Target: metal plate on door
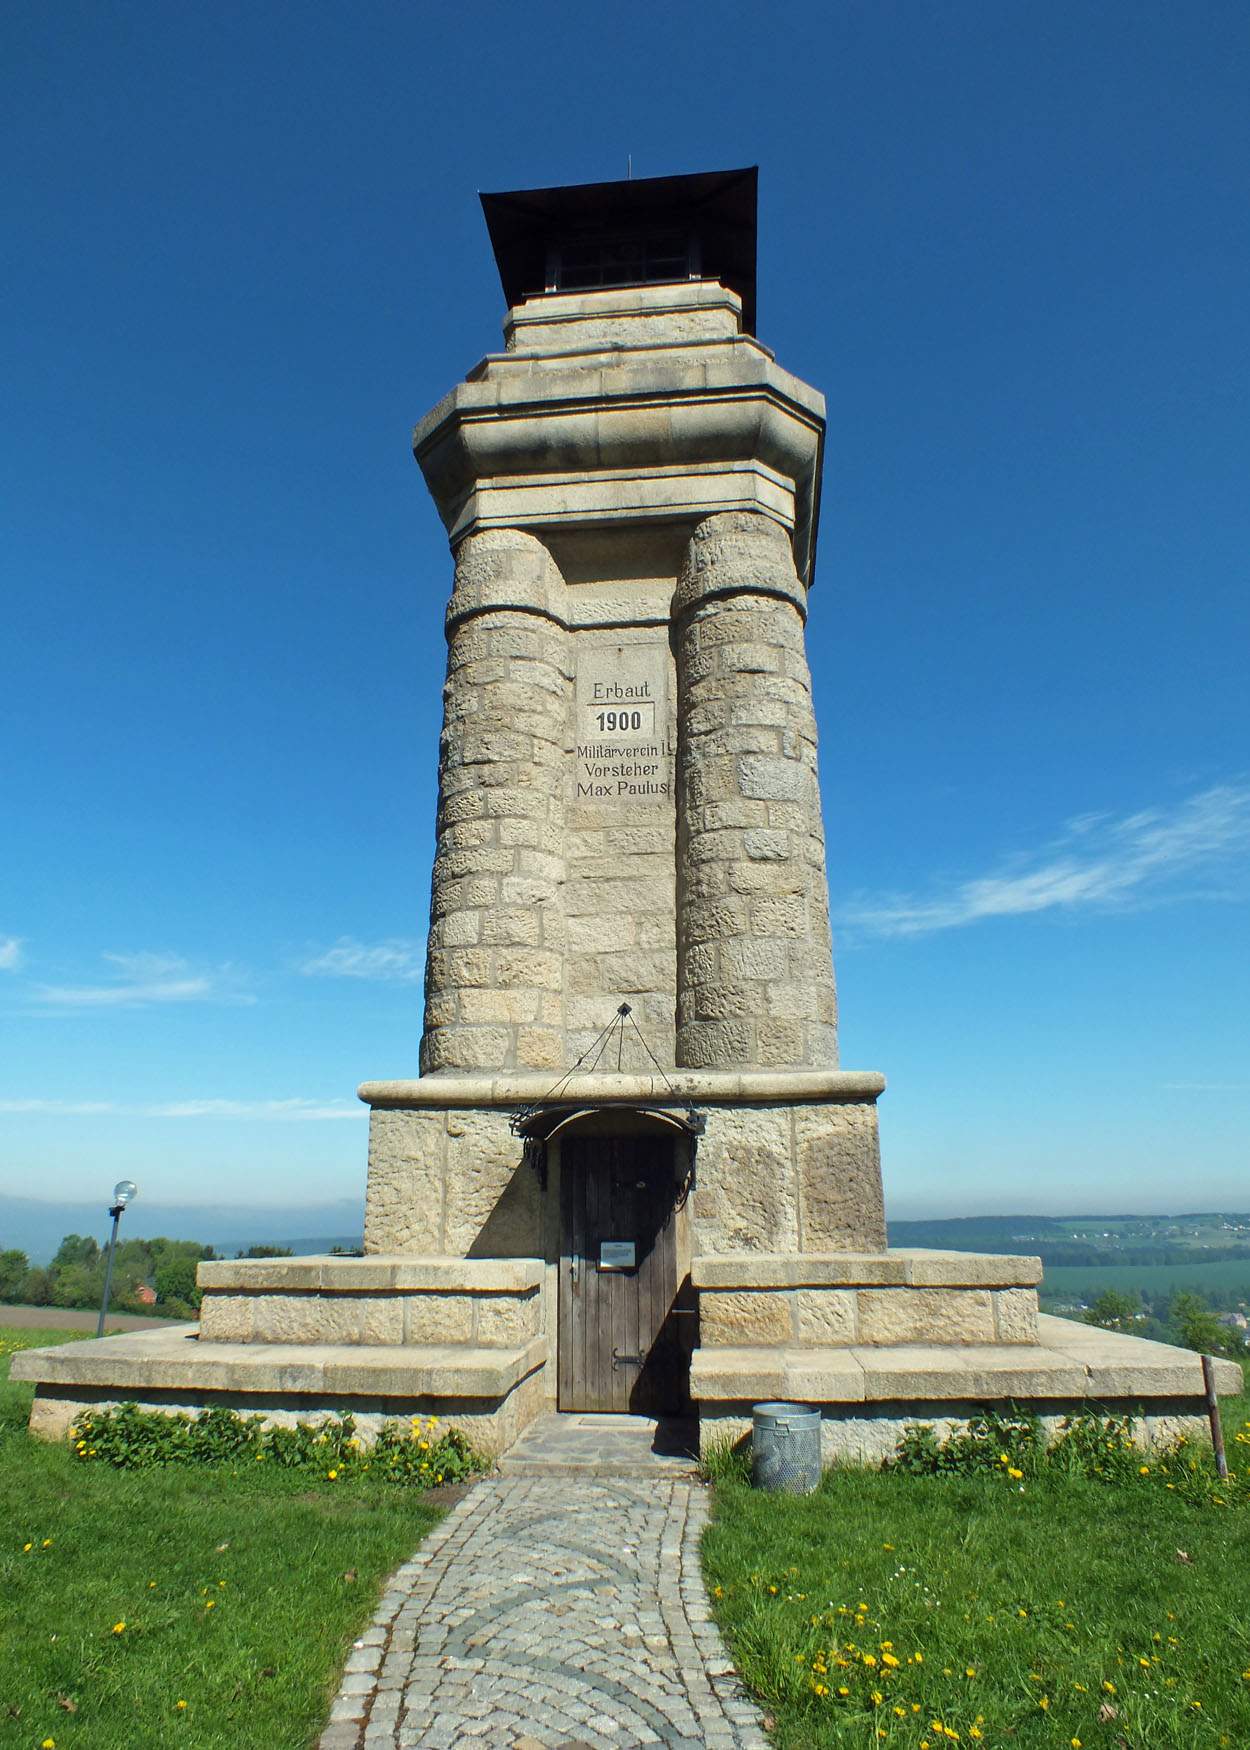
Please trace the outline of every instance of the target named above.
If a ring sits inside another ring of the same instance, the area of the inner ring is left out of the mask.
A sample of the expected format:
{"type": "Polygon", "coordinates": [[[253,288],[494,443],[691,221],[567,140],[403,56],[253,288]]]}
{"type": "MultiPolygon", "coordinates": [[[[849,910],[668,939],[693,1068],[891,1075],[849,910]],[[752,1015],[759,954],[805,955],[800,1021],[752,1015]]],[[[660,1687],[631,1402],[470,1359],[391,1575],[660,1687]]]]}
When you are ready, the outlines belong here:
{"type": "Polygon", "coordinates": [[[622,1271],[635,1269],[636,1263],[636,1246],[634,1241],[605,1241],[600,1242],[600,1251],[598,1267],[600,1271],[622,1271]]]}

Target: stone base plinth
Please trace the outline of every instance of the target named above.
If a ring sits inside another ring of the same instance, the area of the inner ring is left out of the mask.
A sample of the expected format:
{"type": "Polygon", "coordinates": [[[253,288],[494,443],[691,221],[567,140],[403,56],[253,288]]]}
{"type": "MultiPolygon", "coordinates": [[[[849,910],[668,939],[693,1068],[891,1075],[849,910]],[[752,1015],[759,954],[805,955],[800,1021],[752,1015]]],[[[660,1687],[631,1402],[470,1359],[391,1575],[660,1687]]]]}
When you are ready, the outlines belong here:
{"type": "MultiPolygon", "coordinates": [[[[885,1231],[876,1106],[885,1079],[874,1071],[677,1071],[661,1074],[579,1074],[562,1087],[560,1100],[610,1113],[695,1106],[705,1117],[690,1203],[692,1241],[696,1254],[864,1252],[885,1247],[885,1231]]],[[[523,1142],[508,1129],[511,1115],[550,1096],[553,1082],[547,1074],[519,1073],[499,1076],[436,1074],[405,1082],[364,1083],[358,1093],[371,1107],[365,1253],[486,1258],[553,1256],[541,1178],[523,1163],[523,1142]]]]}
{"type": "Polygon", "coordinates": [[[201,1263],[201,1323],[22,1352],[12,1360],[11,1377],[37,1383],[29,1426],[38,1436],[61,1439],[81,1409],[133,1402],[147,1409],[192,1413],[217,1405],[283,1425],[340,1411],[354,1414],[362,1440],[370,1441],[384,1421],[433,1414],[463,1430],[480,1451],[493,1454],[506,1450],[534,1417],[550,1406],[553,1389],[543,1308],[543,1266],[534,1259],[480,1260],[310,1257],[201,1263]]]}
{"type": "Polygon", "coordinates": [[[902,1249],[885,1252],[790,1255],[747,1254],[695,1258],[691,1278],[699,1294],[701,1340],[705,1348],[775,1346],[882,1346],[936,1342],[945,1345],[1037,1343],[1037,1286],[1042,1274],[1038,1258],[902,1249]]]}
{"type": "Polygon", "coordinates": [[[193,1327],[170,1327],[154,1333],[134,1333],[22,1353],[12,1361],[11,1376],[37,1383],[29,1424],[33,1433],[47,1439],[62,1439],[81,1410],[135,1403],[144,1409],[193,1414],[210,1407],[224,1407],[283,1426],[344,1411],[355,1415],[361,1439],[369,1443],[385,1421],[433,1414],[463,1430],[479,1450],[492,1454],[506,1450],[545,1404],[546,1345],[542,1338],[512,1349],[480,1349],[465,1345],[383,1346],[202,1343],[193,1327]]]}
{"type": "MultiPolygon", "coordinates": [[[[1183,1433],[1202,1433],[1206,1426],[1200,1356],[1189,1351],[1040,1314],[1034,1343],[946,1344],[936,1331],[930,1343],[702,1347],[692,1356],[691,1391],[699,1409],[702,1442],[749,1433],[754,1403],[785,1399],[822,1408],[822,1445],[827,1461],[878,1462],[891,1453],[906,1425],[927,1421],[944,1430],[987,1407],[1019,1406],[1039,1415],[1048,1429],[1080,1410],[1135,1415],[1142,1445],[1167,1444],[1183,1433]]],[[[1230,1395],[1242,1389],[1241,1369],[1233,1362],[1216,1362],[1216,1389],[1230,1395]]]]}
{"type": "Polygon", "coordinates": [[[543,1328],[543,1266],[536,1258],[456,1259],[380,1255],[368,1258],[318,1257],[203,1262],[198,1268],[201,1342],[217,1343],[407,1345],[466,1344],[488,1349],[515,1347],[539,1336],[543,1328]]]}

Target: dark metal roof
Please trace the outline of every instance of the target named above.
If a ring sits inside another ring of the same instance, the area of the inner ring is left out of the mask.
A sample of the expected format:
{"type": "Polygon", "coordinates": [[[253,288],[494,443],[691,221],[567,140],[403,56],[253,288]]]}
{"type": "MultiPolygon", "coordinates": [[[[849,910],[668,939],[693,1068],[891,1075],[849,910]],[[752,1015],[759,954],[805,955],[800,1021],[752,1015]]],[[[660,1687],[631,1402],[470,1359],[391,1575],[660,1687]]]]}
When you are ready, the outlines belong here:
{"type": "Polygon", "coordinates": [[[550,242],[600,231],[617,233],[683,227],[699,234],[702,277],[718,279],[742,296],[744,331],[755,333],[756,293],[757,166],[733,170],[484,194],[480,197],[508,306],[546,289],[547,252],[550,242]]]}

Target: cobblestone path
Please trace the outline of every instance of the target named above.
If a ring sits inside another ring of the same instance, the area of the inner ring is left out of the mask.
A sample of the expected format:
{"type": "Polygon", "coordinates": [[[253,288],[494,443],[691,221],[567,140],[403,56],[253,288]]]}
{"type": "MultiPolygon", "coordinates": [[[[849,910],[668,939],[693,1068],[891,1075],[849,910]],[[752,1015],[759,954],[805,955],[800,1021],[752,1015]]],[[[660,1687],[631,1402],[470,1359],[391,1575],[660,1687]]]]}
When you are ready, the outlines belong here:
{"type": "Polygon", "coordinates": [[[698,1564],[698,1541],[707,1513],[705,1492],[690,1480],[655,1477],[593,1478],[560,1475],[493,1478],[475,1486],[392,1579],[373,1623],[351,1655],[320,1750],[447,1749],[462,1744],[510,1750],[582,1750],[591,1746],[761,1747],[767,1744],[758,1710],[744,1696],[710,1616],[698,1564]]]}

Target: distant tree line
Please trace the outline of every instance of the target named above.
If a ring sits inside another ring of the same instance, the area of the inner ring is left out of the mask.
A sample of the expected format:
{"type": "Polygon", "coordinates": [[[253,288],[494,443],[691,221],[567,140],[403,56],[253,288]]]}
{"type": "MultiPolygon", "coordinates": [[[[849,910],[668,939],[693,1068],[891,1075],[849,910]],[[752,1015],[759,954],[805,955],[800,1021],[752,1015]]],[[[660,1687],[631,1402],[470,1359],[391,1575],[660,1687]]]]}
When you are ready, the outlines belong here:
{"type": "Polygon", "coordinates": [[[1197,1352],[1246,1359],[1250,1354],[1246,1332],[1222,1322],[1207,1297],[1186,1289],[1169,1294],[1148,1296],[1105,1288],[1084,1313],[1084,1321],[1104,1329],[1123,1331],[1155,1340],[1177,1344],[1197,1352]]]}
{"type": "Polygon", "coordinates": [[[1250,1261],[1250,1249],[1243,1244],[1224,1247],[1204,1247],[1186,1246],[1174,1243],[1143,1244],[1113,1248],[1082,1242],[1063,1242],[1040,1239],[1029,1243],[1029,1253],[1040,1257],[1044,1266],[1104,1266],[1112,1263],[1137,1266],[1182,1265],[1250,1261]]]}
{"type": "MultiPolygon", "coordinates": [[[[110,1310],[190,1319],[197,1315],[201,1296],[196,1284],[196,1264],[216,1257],[213,1247],[193,1241],[156,1238],[119,1240],[115,1255],[110,1296],[110,1310]]],[[[0,1250],[0,1303],[97,1310],[103,1298],[107,1248],[102,1248],[93,1236],[65,1235],[49,1266],[32,1266],[25,1252],[17,1249],[0,1250]]],[[[249,1258],[291,1256],[290,1248],[257,1245],[238,1255],[249,1258]]]]}

